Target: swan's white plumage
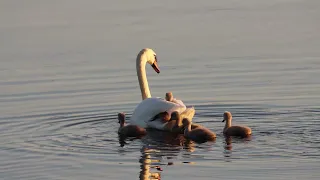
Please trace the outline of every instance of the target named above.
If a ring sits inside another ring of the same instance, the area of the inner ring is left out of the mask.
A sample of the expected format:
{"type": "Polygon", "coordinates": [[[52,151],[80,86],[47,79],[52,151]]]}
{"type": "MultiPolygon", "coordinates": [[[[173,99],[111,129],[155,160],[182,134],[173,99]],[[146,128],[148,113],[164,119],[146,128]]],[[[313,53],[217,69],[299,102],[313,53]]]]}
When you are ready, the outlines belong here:
{"type": "Polygon", "coordinates": [[[180,113],[184,112],[186,110],[186,106],[184,105],[182,101],[178,100],[176,101],[177,103],[167,101],[161,98],[147,98],[137,105],[137,106],[133,112],[132,117],[131,115],[130,123],[136,125],[140,126],[144,128],[148,127],[152,127],[157,126],[158,128],[160,123],[162,128],[165,124],[158,120],[150,121],[152,119],[158,114],[167,111],[170,115],[173,111],[177,111],[180,113]]]}
{"type": "MultiPolygon", "coordinates": [[[[173,98],[172,102],[178,104],[182,106],[185,106],[186,107],[184,103],[180,100],[179,99],[173,98]]],[[[172,110],[172,112],[173,112],[173,111],[172,110]]]]}
{"type": "MultiPolygon", "coordinates": [[[[130,119],[130,123],[145,128],[149,127],[154,128],[161,130],[165,130],[166,123],[158,119],[151,121],[155,116],[162,112],[166,111],[171,114],[174,111],[178,111],[183,118],[188,118],[191,122],[195,112],[194,107],[187,108],[181,100],[174,99],[172,102],[167,101],[161,98],[152,98],[151,95],[148,83],[145,69],[146,63],[151,64],[154,68],[158,66],[157,63],[156,54],[153,50],[149,48],[145,48],[140,51],[136,59],[136,67],[138,79],[142,97],[142,102],[138,104],[133,113],[130,119]]],[[[158,73],[160,72],[158,68],[158,73]]]]}

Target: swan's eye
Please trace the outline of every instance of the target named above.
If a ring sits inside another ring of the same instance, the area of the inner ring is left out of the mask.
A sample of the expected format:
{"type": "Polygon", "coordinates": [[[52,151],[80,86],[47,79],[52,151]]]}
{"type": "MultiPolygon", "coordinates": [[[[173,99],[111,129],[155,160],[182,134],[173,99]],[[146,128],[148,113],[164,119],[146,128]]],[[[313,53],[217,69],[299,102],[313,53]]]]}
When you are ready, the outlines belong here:
{"type": "Polygon", "coordinates": [[[157,62],[157,56],[154,54],[155,61],[157,62]]]}

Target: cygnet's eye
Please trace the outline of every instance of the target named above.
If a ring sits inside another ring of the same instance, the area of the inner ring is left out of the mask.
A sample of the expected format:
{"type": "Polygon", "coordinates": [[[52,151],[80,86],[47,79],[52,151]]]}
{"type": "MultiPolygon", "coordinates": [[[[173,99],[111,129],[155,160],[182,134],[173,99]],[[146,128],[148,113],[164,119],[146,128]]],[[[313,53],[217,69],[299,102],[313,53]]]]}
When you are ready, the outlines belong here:
{"type": "Polygon", "coordinates": [[[156,63],[157,61],[157,57],[155,53],[154,56],[156,63]]]}

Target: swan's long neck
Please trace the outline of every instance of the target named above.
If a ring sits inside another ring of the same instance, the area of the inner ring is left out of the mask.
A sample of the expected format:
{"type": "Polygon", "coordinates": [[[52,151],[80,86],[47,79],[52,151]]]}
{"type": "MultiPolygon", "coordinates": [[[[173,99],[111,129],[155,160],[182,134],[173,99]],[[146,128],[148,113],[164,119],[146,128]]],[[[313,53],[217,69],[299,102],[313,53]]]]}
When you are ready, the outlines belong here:
{"type": "Polygon", "coordinates": [[[146,75],[146,70],[145,68],[147,60],[146,55],[142,52],[140,52],[137,57],[136,62],[136,67],[138,79],[140,87],[142,98],[143,100],[151,97],[151,93],[150,92],[148,83],[146,75]]]}

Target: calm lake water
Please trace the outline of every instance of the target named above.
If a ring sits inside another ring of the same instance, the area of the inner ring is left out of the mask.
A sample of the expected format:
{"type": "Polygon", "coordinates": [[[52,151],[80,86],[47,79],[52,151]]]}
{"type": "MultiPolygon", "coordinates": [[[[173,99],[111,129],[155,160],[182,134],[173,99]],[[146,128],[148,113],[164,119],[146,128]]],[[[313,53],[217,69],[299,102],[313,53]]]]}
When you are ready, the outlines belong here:
{"type": "Polygon", "coordinates": [[[58,0],[52,1],[38,0],[20,1],[2,0],[0,4],[0,179],[84,179],[157,179],[157,175],[164,179],[262,179],[319,179],[320,175],[320,17],[320,2],[316,0],[240,0],[167,1],[114,1],[58,0]],[[129,117],[141,98],[135,67],[135,59],[138,52],[145,47],[154,49],[158,56],[161,73],[157,75],[150,66],[146,67],[152,96],[163,97],[166,92],[172,91],[175,96],[197,110],[193,121],[203,125],[217,133],[217,142],[199,144],[187,141],[183,137],[156,131],[141,139],[127,140],[125,144],[119,143],[117,132],[117,112],[125,112],[129,117]],[[252,138],[248,140],[239,139],[225,140],[222,134],[223,124],[221,120],[224,111],[232,111],[233,123],[250,126],[253,132],[252,138]]]}

